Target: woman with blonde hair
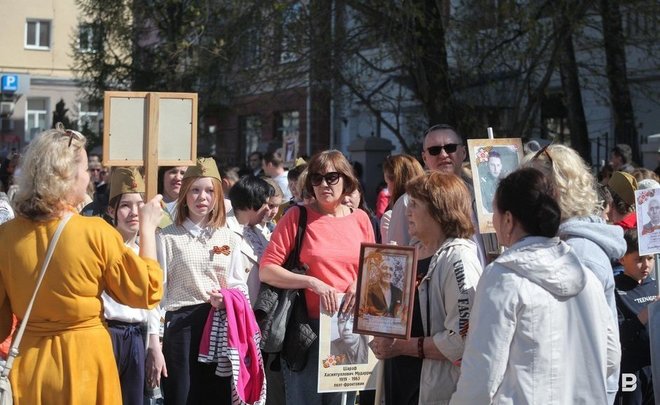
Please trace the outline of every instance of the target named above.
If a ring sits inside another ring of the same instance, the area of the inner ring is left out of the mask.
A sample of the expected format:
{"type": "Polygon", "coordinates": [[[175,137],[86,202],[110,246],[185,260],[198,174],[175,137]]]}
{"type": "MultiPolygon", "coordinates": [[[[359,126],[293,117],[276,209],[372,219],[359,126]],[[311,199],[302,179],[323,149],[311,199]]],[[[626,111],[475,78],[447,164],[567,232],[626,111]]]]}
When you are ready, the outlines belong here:
{"type": "Polygon", "coordinates": [[[84,136],[76,131],[65,130],[60,123],[56,129],[45,131],[31,142],[21,162],[20,186],[15,200],[16,218],[0,226],[0,341],[10,333],[12,311],[22,320],[29,303],[50,241],[62,218],[70,218],[62,232],[36,297],[10,378],[16,403],[37,404],[120,404],[122,396],[110,335],[103,319],[102,291],[106,291],[118,302],[136,308],[150,308],[157,304],[162,294],[162,271],[156,260],[155,230],[162,216],[160,205],[161,197],[157,196],[139,208],[139,230],[142,237],[138,254],[125,245],[121,235],[102,218],[79,216],[75,208],[85,197],[90,178],[84,136]]]}
{"type": "MultiPolygon", "coordinates": [[[[625,255],[626,243],[623,237],[623,228],[608,224],[597,214],[599,205],[596,186],[596,180],[583,160],[576,151],[564,145],[550,144],[533,155],[528,155],[525,165],[536,168],[553,181],[556,189],[556,197],[561,213],[561,223],[557,233],[574,251],[584,265],[596,275],[602,285],[606,300],[615,320],[617,315],[614,293],[615,286],[611,262],[625,255]]],[[[618,372],[608,380],[608,394],[609,404],[613,403],[618,387],[618,372]]]]}
{"type": "Polygon", "coordinates": [[[451,400],[451,405],[508,404],[607,404],[607,377],[617,376],[620,348],[615,318],[611,314],[602,292],[602,287],[593,273],[585,268],[573,249],[556,237],[561,222],[561,213],[552,181],[536,169],[527,167],[516,171],[500,181],[493,202],[493,223],[499,242],[509,248],[486,267],[478,285],[457,389],[451,400]]]}
{"type": "Polygon", "coordinates": [[[412,179],[423,174],[424,170],[419,161],[412,156],[406,154],[387,156],[383,163],[383,173],[386,184],[390,194],[389,204],[387,209],[381,218],[380,225],[381,238],[383,242],[389,242],[388,232],[392,209],[397,200],[405,194],[405,187],[407,182],[412,179]]]}
{"type": "Polygon", "coordinates": [[[410,180],[406,186],[409,202],[406,210],[410,233],[418,242],[417,285],[413,310],[411,340],[376,337],[371,344],[378,359],[386,359],[384,365],[384,384],[386,405],[447,404],[456,387],[460,372],[460,364],[470,319],[470,314],[476,287],[482,271],[476,244],[470,239],[474,233],[470,192],[462,179],[453,174],[432,172],[410,180]]]}

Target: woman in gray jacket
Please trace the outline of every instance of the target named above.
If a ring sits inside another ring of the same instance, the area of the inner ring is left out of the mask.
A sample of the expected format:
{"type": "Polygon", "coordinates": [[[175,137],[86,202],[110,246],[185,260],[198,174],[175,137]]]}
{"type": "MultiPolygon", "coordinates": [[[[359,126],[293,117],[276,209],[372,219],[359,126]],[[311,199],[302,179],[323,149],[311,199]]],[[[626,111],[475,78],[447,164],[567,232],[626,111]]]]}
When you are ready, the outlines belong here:
{"type": "Polygon", "coordinates": [[[378,358],[385,359],[385,398],[388,405],[446,404],[455,390],[460,371],[460,360],[462,356],[475,289],[482,271],[475,243],[470,239],[474,232],[471,216],[471,196],[463,180],[452,174],[433,172],[415,178],[407,184],[406,191],[409,196],[407,215],[410,234],[418,240],[417,290],[413,310],[411,340],[375,338],[371,346],[378,358]]]}

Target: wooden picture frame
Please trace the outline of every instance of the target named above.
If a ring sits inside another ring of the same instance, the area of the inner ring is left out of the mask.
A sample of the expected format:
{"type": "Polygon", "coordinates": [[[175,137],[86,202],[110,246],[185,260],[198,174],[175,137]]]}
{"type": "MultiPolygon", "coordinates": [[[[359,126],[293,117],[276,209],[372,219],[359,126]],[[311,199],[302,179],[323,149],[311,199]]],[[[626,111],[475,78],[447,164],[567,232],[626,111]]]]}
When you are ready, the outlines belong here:
{"type": "Polygon", "coordinates": [[[362,243],[361,245],[353,329],[355,333],[404,339],[410,339],[414,299],[416,284],[417,262],[417,252],[416,247],[362,243]],[[386,286],[389,282],[390,300],[385,299],[384,289],[380,286],[386,286]]]}
{"type": "Polygon", "coordinates": [[[109,166],[143,166],[145,154],[154,154],[158,166],[193,166],[197,158],[197,133],[198,97],[196,93],[140,92],[106,91],[104,97],[103,164],[109,166]]]}
{"type": "Polygon", "coordinates": [[[501,138],[499,139],[468,139],[467,143],[473,182],[476,203],[475,204],[480,233],[494,233],[493,221],[492,202],[499,180],[518,168],[523,157],[523,150],[521,138],[501,138]]]}

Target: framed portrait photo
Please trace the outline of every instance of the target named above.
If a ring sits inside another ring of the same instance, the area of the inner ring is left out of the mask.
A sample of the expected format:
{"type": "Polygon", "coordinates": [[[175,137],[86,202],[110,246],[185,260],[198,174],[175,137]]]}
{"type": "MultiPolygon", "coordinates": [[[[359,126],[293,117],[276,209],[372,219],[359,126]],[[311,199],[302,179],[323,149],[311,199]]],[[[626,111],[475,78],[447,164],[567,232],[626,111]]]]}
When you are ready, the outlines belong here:
{"type": "MultiPolygon", "coordinates": [[[[321,309],[319,323],[318,392],[337,392],[361,390],[374,390],[376,386],[376,370],[377,360],[369,345],[371,337],[353,332],[354,313],[342,313],[336,312],[331,316],[321,301],[321,309]]],[[[345,294],[337,294],[338,299],[342,302],[345,294]]]]}
{"type": "Polygon", "coordinates": [[[501,138],[499,139],[468,139],[468,148],[476,202],[476,213],[478,220],[480,233],[494,233],[493,220],[493,200],[499,181],[518,168],[523,156],[522,142],[520,138],[501,138]]]}
{"type": "Polygon", "coordinates": [[[413,306],[416,283],[417,255],[416,247],[362,243],[361,248],[353,329],[355,333],[378,336],[406,339],[410,338],[413,306]]]}
{"type": "Polygon", "coordinates": [[[654,188],[635,191],[635,202],[636,208],[638,241],[639,255],[642,256],[653,254],[660,253],[660,188],[654,188]]]}

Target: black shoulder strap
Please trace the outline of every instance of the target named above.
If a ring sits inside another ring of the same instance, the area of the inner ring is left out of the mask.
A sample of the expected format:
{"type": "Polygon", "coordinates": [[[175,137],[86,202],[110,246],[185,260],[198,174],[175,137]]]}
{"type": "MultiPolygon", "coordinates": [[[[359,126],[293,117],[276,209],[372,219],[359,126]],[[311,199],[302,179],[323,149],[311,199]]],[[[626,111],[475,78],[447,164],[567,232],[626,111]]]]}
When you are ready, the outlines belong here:
{"type": "Polygon", "coordinates": [[[299,210],[299,216],[296,237],[296,243],[294,249],[291,254],[295,259],[296,263],[295,266],[300,265],[300,253],[305,233],[306,226],[307,220],[307,212],[305,206],[298,206],[299,210]]]}

